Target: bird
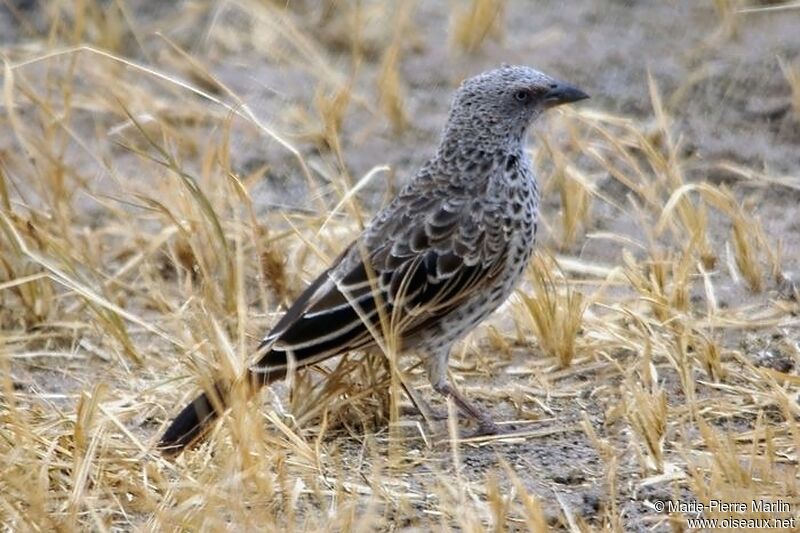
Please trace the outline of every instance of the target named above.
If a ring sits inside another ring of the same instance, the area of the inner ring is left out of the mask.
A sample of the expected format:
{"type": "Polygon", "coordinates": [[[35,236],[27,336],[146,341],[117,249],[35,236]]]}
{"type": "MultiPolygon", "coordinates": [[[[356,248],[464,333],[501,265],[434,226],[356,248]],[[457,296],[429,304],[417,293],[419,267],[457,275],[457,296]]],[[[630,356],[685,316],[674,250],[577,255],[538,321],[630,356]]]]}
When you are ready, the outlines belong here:
{"type": "Polygon", "coordinates": [[[505,65],[464,80],[454,94],[437,150],[399,192],[365,227],[362,232],[298,297],[259,344],[253,363],[233,384],[219,381],[183,408],[166,429],[157,445],[163,454],[174,456],[199,441],[226,409],[235,386],[243,386],[250,398],[264,386],[284,378],[289,372],[347,352],[376,350],[391,337],[398,352],[418,354],[433,390],[452,400],[458,409],[478,423],[478,434],[498,434],[499,428],[489,413],[474,404],[448,382],[448,357],[454,344],[475,328],[510,296],[521,278],[535,247],[540,195],[531,160],[525,147],[528,127],[549,108],[590,98],[583,90],[529,67],[505,65]]]}

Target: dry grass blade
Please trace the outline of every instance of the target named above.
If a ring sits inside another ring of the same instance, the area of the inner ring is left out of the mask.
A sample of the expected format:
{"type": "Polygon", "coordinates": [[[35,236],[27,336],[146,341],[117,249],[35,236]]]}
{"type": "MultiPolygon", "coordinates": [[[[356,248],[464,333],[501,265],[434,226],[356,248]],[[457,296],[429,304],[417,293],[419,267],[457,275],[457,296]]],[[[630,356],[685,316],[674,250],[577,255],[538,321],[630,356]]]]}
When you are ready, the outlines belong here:
{"type": "Polygon", "coordinates": [[[583,314],[586,307],[582,294],[567,285],[562,285],[557,279],[558,268],[555,261],[537,255],[530,270],[530,277],[534,290],[532,295],[519,293],[539,343],[546,356],[555,358],[562,369],[570,365],[577,352],[576,342],[582,323],[583,314]]]}
{"type": "Polygon", "coordinates": [[[792,98],[791,103],[796,120],[800,121],[800,68],[794,66],[779,58],[779,63],[782,71],[791,89],[792,98]]]}
{"type": "Polygon", "coordinates": [[[396,17],[396,25],[392,41],[384,52],[378,75],[377,82],[380,106],[396,132],[403,132],[409,126],[409,119],[405,106],[405,89],[400,70],[400,64],[403,52],[403,30],[408,23],[412,2],[403,2],[396,17]]]}
{"type": "Polygon", "coordinates": [[[467,0],[468,5],[461,5],[454,9],[451,20],[452,34],[452,42],[466,53],[475,53],[487,38],[498,38],[502,36],[504,27],[504,17],[506,0],[467,0]]]}
{"type": "Polygon", "coordinates": [[[667,401],[666,392],[655,384],[648,391],[638,383],[631,381],[626,388],[626,417],[638,438],[644,446],[647,456],[647,467],[663,474],[664,468],[664,453],[663,448],[668,423],[667,416],[667,401]]]}

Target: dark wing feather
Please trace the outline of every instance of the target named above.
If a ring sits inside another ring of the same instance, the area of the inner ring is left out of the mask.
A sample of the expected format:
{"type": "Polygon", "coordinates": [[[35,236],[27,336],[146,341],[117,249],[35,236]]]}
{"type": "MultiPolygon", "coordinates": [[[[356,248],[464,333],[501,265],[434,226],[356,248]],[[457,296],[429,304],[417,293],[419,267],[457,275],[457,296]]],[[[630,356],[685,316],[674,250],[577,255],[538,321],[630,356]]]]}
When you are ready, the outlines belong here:
{"type": "Polygon", "coordinates": [[[318,295],[316,301],[284,328],[264,339],[268,350],[250,370],[256,374],[286,369],[291,357],[297,366],[304,366],[344,352],[369,347],[375,343],[373,332],[381,333],[381,315],[398,320],[391,330],[403,338],[410,338],[458,308],[461,303],[482,285],[490,282],[501,271],[493,265],[480,263],[470,266],[462,265],[454,270],[448,268],[447,262],[453,259],[433,251],[424,254],[410,257],[394,271],[377,271],[372,281],[362,263],[355,268],[350,279],[359,282],[348,290],[343,284],[332,282],[321,284],[328,291],[318,295]]]}
{"type": "Polygon", "coordinates": [[[269,351],[250,369],[256,373],[287,368],[290,358],[300,367],[335,355],[375,344],[374,332],[381,334],[381,316],[392,318],[391,331],[405,341],[418,334],[459,307],[463,301],[483,286],[493,284],[506,263],[505,242],[486,242],[482,233],[476,230],[484,213],[467,204],[452,208],[445,205],[447,200],[427,197],[424,215],[406,206],[406,212],[395,212],[383,232],[374,230],[352,245],[328,271],[319,278],[287,312],[263,342],[269,351]]]}

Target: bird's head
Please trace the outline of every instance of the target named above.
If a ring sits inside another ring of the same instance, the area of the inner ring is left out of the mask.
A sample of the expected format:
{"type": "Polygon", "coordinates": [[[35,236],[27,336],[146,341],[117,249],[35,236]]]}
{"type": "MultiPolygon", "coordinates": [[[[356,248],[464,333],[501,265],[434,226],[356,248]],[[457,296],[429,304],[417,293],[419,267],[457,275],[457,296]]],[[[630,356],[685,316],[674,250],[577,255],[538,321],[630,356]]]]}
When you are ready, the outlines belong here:
{"type": "Polygon", "coordinates": [[[550,77],[534,69],[523,66],[505,66],[489,71],[463,81],[452,102],[446,133],[458,133],[452,130],[466,130],[463,134],[486,136],[486,141],[514,138],[521,140],[529,124],[546,110],[553,107],[589,98],[585,92],[573,86],[550,77]]]}

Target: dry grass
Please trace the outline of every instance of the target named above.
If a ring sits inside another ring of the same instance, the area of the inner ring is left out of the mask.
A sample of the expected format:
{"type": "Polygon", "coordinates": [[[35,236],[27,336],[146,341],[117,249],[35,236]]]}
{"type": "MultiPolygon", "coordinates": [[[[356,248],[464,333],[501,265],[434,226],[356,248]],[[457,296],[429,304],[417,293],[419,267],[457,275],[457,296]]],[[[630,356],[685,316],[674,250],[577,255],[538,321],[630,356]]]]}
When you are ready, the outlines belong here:
{"type": "Polygon", "coordinates": [[[532,261],[530,278],[533,285],[533,293],[529,296],[522,292],[521,299],[528,314],[540,347],[545,356],[556,358],[562,368],[569,367],[576,353],[576,340],[581,327],[585,306],[583,295],[566,284],[563,290],[558,289],[560,284],[556,279],[555,274],[558,270],[557,264],[552,260],[546,260],[539,256],[532,261]]]}
{"type": "Polygon", "coordinates": [[[476,53],[486,39],[491,38],[497,39],[503,36],[503,17],[505,9],[506,0],[459,0],[453,7],[451,18],[451,42],[459,49],[468,53],[476,53]]]}
{"type": "Polygon", "coordinates": [[[781,69],[791,89],[792,95],[791,103],[793,112],[797,120],[800,120],[800,69],[796,66],[789,64],[785,60],[780,60],[781,69]]]}
{"type": "MultiPolygon", "coordinates": [[[[424,379],[411,360],[397,359],[389,341],[383,354],[352,354],[303,373],[265,393],[266,405],[237,402],[206,443],[172,463],[152,449],[168,418],[201,386],[240,373],[258,339],[289,302],[358,232],[371,213],[360,192],[383,170],[379,167],[351,184],[342,129],[353,114],[403,130],[414,121],[406,113],[402,30],[376,43],[368,77],[356,76],[370,55],[360,35],[339,39],[352,47],[351,62],[333,61],[313,30],[314,16],[290,5],[242,1],[218,6],[200,1],[171,21],[177,27],[205,27],[205,46],[190,53],[165,39],[162,57],[131,61],[148,30],[133,23],[121,4],[60,3],[48,13],[51,30],[33,46],[7,45],[3,51],[0,163],[0,524],[8,530],[439,529],[628,529],[625,502],[639,498],[652,508],[653,486],[675,499],[746,501],[763,498],[798,503],[799,379],[792,367],[754,365],[753,356],[766,332],[786,331],[780,345],[761,348],[799,366],[797,292],[769,292],[784,279],[778,237],[764,231],[754,208],[737,190],[685,177],[688,161],[657,83],[651,79],[652,116],[645,120],[608,114],[590,105],[554,118],[536,159],[546,192],[545,227],[560,255],[535,261],[516,304],[505,308],[453,355],[453,381],[515,426],[516,433],[483,439],[458,439],[455,419],[442,426],[400,412],[408,403],[400,384],[420,385],[424,379]],[[302,114],[282,106],[261,121],[239,94],[209,73],[210,56],[244,50],[312,77],[316,91],[302,114]],[[288,167],[296,196],[264,207],[263,182],[279,187],[278,161],[288,167]],[[625,250],[615,264],[580,252],[582,241],[625,250]],[[237,142],[264,147],[264,160],[245,169],[237,160],[237,142]],[[600,209],[632,222],[633,229],[593,227],[600,209]],[[601,500],[589,513],[572,498],[587,491],[601,500]],[[553,472],[578,482],[571,489],[552,481],[553,472]],[[295,128],[293,142],[279,133],[281,123],[295,128]],[[302,141],[314,145],[315,158],[298,147],[302,141]]],[[[504,2],[475,1],[454,15],[455,43],[469,52],[503,29],[497,18],[477,14],[502,12],[504,2]]],[[[652,513],[636,526],[666,525],[684,529],[686,516],[652,513]]],[[[754,169],[737,168],[756,187],[791,185],[754,169]]],[[[715,1],[726,37],[735,35],[732,2],[715,1]]],[[[399,1],[383,9],[407,24],[414,10],[399,1]]],[[[363,20],[356,2],[343,32],[363,20]]],[[[794,91],[797,76],[784,67],[794,91]]]]}

